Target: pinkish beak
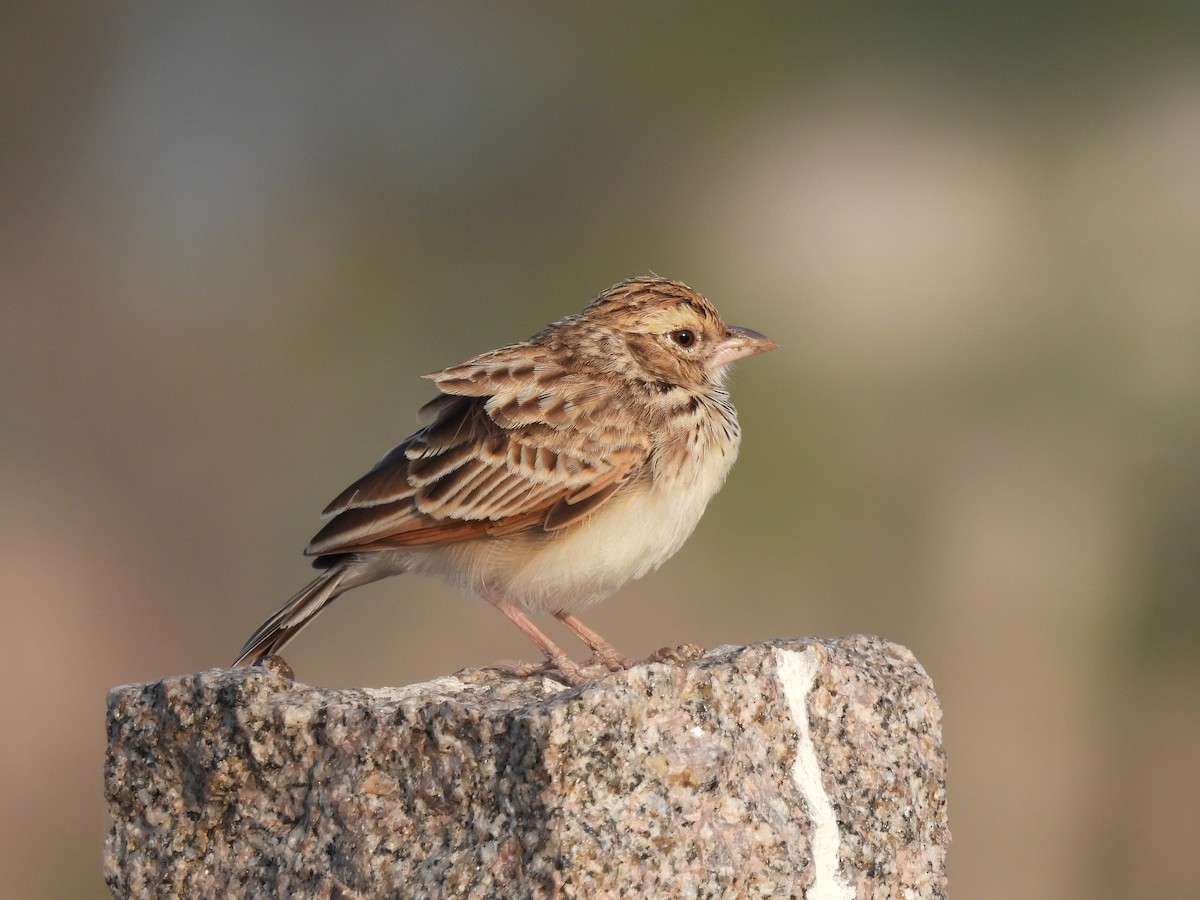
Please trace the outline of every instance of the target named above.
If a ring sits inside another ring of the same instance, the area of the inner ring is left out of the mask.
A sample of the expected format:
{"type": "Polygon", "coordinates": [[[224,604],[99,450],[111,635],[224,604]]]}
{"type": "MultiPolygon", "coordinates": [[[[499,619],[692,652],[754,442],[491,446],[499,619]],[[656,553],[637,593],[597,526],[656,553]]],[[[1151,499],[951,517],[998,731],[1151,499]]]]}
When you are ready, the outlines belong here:
{"type": "Polygon", "coordinates": [[[714,371],[737,360],[757,354],[777,349],[777,343],[764,335],[749,329],[736,326],[728,326],[724,337],[708,359],[708,370],[714,371]]]}

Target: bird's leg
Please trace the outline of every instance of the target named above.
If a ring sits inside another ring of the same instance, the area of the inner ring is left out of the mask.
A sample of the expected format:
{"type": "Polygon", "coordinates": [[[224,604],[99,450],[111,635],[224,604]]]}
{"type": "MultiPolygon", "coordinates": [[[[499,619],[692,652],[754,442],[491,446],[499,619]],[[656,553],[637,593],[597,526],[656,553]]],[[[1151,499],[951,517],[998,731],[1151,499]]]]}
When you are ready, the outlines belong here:
{"type": "Polygon", "coordinates": [[[634,665],[634,661],[625,657],[614,647],[596,632],[585,625],[575,616],[561,609],[553,615],[568,628],[584,643],[593,651],[593,660],[604,665],[611,671],[620,671],[629,668],[634,665]]]}
{"type": "MultiPolygon", "coordinates": [[[[483,597],[511,621],[533,642],[541,649],[549,664],[560,673],[571,686],[578,686],[588,681],[580,667],[575,663],[539,629],[529,619],[524,613],[502,597],[484,591],[483,597]]],[[[529,674],[537,671],[536,666],[529,674]]]]}

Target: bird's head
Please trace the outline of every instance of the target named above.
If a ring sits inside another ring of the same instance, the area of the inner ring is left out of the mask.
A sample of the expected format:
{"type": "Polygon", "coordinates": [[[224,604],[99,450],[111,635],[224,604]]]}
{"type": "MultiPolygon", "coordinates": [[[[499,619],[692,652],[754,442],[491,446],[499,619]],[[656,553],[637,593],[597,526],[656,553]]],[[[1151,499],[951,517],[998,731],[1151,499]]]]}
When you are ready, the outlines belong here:
{"type": "Polygon", "coordinates": [[[706,298],[680,282],[654,277],[643,277],[620,282],[600,295],[575,319],[580,340],[574,349],[592,365],[641,381],[696,388],[722,385],[731,362],[777,348],[776,342],[750,329],[726,325],[713,305],[706,298]]]}

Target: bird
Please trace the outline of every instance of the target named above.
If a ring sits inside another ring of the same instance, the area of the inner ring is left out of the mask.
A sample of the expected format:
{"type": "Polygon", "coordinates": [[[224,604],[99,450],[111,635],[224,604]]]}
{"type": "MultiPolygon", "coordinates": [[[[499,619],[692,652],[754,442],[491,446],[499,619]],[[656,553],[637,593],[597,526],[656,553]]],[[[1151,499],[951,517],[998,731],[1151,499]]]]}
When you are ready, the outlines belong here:
{"type": "Polygon", "coordinates": [[[529,339],[482,354],[428,375],[440,393],[418,410],[418,428],[324,508],[326,522],[305,550],[321,573],[256,630],[238,653],[234,666],[262,664],[346,591],[401,573],[434,575],[494,606],[539,647],[546,661],[518,672],[544,671],[574,686],[634,664],[575,615],[665,563],[687,540],[736,459],[742,434],[725,383],[732,362],[777,348],[776,342],[751,329],[727,325],[708,299],[683,283],[656,276],[627,279],[602,292],[580,312],[555,321],[529,339]],[[529,619],[537,613],[551,613],[593,652],[587,663],[577,664],[529,619]]]}

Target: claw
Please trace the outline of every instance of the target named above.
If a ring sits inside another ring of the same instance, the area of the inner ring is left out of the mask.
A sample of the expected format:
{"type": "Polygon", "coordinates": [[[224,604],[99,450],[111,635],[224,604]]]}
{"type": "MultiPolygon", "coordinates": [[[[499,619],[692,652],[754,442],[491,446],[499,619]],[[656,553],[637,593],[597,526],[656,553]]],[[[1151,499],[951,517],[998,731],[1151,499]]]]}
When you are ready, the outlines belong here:
{"type": "Polygon", "coordinates": [[[630,668],[636,664],[634,660],[623,656],[610,646],[607,651],[596,649],[584,664],[584,668],[593,667],[604,667],[609,672],[623,671],[630,668]]]}

